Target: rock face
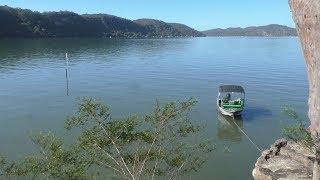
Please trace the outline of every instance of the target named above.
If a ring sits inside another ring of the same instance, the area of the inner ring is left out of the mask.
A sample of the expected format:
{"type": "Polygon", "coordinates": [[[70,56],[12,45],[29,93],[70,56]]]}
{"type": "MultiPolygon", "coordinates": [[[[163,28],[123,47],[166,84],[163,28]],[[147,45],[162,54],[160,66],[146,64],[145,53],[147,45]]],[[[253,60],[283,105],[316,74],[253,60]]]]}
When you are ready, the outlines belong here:
{"type": "MultiPolygon", "coordinates": [[[[310,131],[317,149],[320,150],[320,0],[289,0],[289,3],[296,26],[296,29],[301,43],[307,69],[309,84],[309,98],[308,102],[309,108],[308,115],[311,122],[310,131]]],[[[284,140],[280,140],[271,146],[271,149],[262,153],[257,162],[253,171],[253,175],[256,180],[287,179],[309,179],[320,180],[320,167],[319,169],[320,154],[318,153],[316,157],[306,149],[293,142],[287,142],[284,140]]]]}
{"type": "Polygon", "coordinates": [[[296,26],[297,31],[301,42],[302,47],[307,68],[308,77],[309,81],[309,98],[308,102],[309,108],[308,115],[311,122],[310,129],[315,141],[316,145],[320,146],[320,0],[289,0],[289,3],[296,26]]]}
{"type": "Polygon", "coordinates": [[[312,179],[312,173],[313,161],[315,157],[310,151],[310,150],[292,141],[288,141],[284,139],[280,139],[273,144],[269,150],[263,151],[261,155],[256,162],[255,167],[252,173],[255,180],[308,180],[312,179]]]}

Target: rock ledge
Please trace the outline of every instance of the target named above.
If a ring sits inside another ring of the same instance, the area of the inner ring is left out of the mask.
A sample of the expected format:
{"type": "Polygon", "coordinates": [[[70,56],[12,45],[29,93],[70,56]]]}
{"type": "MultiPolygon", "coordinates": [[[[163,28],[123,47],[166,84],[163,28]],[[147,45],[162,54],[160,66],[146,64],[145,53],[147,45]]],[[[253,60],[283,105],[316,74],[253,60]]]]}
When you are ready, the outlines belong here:
{"type": "Polygon", "coordinates": [[[258,159],[253,170],[252,174],[255,180],[276,180],[274,179],[281,180],[308,180],[312,179],[312,173],[313,161],[315,157],[307,148],[303,147],[299,144],[292,141],[288,141],[284,139],[280,139],[273,144],[269,150],[263,151],[261,155],[258,159]]]}

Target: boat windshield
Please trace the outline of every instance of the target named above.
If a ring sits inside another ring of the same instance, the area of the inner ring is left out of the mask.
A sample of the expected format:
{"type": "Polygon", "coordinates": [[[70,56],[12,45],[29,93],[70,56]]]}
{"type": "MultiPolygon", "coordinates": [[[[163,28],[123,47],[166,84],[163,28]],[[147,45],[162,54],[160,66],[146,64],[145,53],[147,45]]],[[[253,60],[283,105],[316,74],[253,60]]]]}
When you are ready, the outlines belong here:
{"type": "Polygon", "coordinates": [[[223,99],[229,101],[239,100],[240,99],[244,99],[244,95],[243,93],[231,92],[227,92],[225,93],[219,93],[219,99],[223,99]]]}

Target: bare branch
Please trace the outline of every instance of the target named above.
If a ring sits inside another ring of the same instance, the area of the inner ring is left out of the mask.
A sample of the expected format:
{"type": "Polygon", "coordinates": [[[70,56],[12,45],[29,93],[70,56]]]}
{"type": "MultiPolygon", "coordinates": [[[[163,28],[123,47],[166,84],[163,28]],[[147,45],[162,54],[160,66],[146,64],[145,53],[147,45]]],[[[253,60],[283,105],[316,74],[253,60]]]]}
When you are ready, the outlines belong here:
{"type": "Polygon", "coordinates": [[[111,141],[118,154],[120,157],[121,161],[132,178],[134,180],[135,180],[135,178],[132,173],[129,169],[126,163],[125,162],[123,157],[120,151],[116,145],[115,141],[111,138],[106,130],[101,123],[102,122],[98,122],[100,127],[101,127],[106,135],[111,141]]]}
{"type": "Polygon", "coordinates": [[[136,175],[135,172],[136,167],[139,162],[138,149],[139,148],[136,148],[135,153],[134,160],[132,168],[132,173],[133,171],[134,175],[136,175]]]}
{"type": "MultiPolygon", "coordinates": [[[[155,164],[152,176],[152,180],[154,179],[155,174],[158,163],[159,162],[157,158],[157,160],[155,164]]],[[[160,155],[162,147],[160,147],[158,153],[159,151],[159,155],[160,155]]]]}
{"type": "Polygon", "coordinates": [[[179,170],[180,171],[187,161],[187,160],[183,162],[178,169],[174,172],[172,172],[172,174],[170,178],[168,179],[170,180],[175,179],[178,174],[179,170]]]}
{"type": "MultiPolygon", "coordinates": [[[[163,120],[161,120],[159,125],[156,128],[156,133],[154,138],[149,148],[145,158],[144,159],[141,165],[140,171],[139,172],[137,176],[139,179],[143,171],[146,161],[147,160],[152,148],[153,148],[154,145],[156,141],[161,130],[164,126],[165,121],[175,117],[178,114],[182,112],[182,110],[178,110],[180,109],[176,110],[167,115],[168,116],[161,119],[163,120]]],[[[157,106],[159,106],[158,103],[157,106]]]]}
{"type": "Polygon", "coordinates": [[[143,161],[139,172],[138,174],[138,178],[140,178],[141,175],[146,161],[154,144],[155,144],[156,139],[157,139],[160,132],[160,130],[163,126],[164,122],[164,120],[162,120],[158,127],[156,129],[156,133],[151,145],[150,146],[146,155],[146,156],[143,161]]]}
{"type": "Polygon", "coordinates": [[[109,168],[115,170],[113,171],[120,173],[118,174],[123,174],[121,173],[123,172],[118,169],[110,165],[103,162],[98,161],[98,162],[100,165],[105,166],[109,168]]]}
{"type": "Polygon", "coordinates": [[[119,166],[122,171],[125,176],[126,174],[120,163],[109,153],[107,152],[99,146],[96,144],[93,145],[96,147],[98,147],[99,151],[100,150],[110,158],[119,166]]]}

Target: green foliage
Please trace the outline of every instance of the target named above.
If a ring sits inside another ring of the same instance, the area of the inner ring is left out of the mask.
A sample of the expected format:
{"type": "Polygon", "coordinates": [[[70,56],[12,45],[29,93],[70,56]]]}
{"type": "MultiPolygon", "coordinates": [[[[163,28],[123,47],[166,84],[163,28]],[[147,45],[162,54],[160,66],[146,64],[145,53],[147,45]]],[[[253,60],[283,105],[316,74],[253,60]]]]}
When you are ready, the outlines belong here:
{"type": "Polygon", "coordinates": [[[97,101],[86,97],[79,102],[78,109],[74,116],[68,117],[65,124],[66,129],[70,131],[75,128],[82,130],[76,142],[67,147],[62,140],[51,133],[40,133],[35,135],[31,135],[31,140],[40,148],[40,155],[28,157],[20,161],[16,162],[9,162],[4,159],[0,159],[0,171],[3,177],[9,178],[16,177],[26,177],[54,179],[87,179],[94,178],[133,179],[152,179],[156,177],[162,176],[168,179],[173,179],[178,176],[194,171],[198,171],[206,161],[206,157],[214,148],[210,141],[206,141],[200,136],[204,128],[196,124],[188,118],[193,106],[198,102],[192,98],[185,101],[175,103],[171,102],[167,103],[162,106],[157,102],[153,112],[141,118],[137,116],[130,116],[121,120],[116,120],[112,119],[110,111],[108,107],[97,101]]]}
{"type": "Polygon", "coordinates": [[[287,104],[285,104],[282,108],[282,113],[294,119],[298,119],[298,115],[296,111],[290,106],[287,104]]]}
{"type": "Polygon", "coordinates": [[[305,147],[307,147],[310,151],[311,152],[316,153],[315,150],[313,140],[311,136],[311,134],[307,129],[306,125],[300,120],[298,115],[296,111],[291,107],[288,105],[284,105],[282,108],[282,112],[286,115],[290,117],[296,121],[296,123],[292,125],[289,125],[283,128],[283,136],[288,139],[295,141],[295,142],[300,144],[305,147]]]}
{"type": "Polygon", "coordinates": [[[159,36],[166,37],[184,37],[188,36],[201,37],[205,36],[204,34],[191,28],[187,26],[182,24],[172,23],[166,23],[162,21],[151,19],[139,19],[133,21],[146,28],[147,32],[146,36],[149,37],[161,37],[159,36]]]}
{"type": "Polygon", "coordinates": [[[232,152],[230,148],[226,146],[224,146],[224,148],[223,152],[226,153],[231,153],[232,152]]]}
{"type": "Polygon", "coordinates": [[[3,158],[1,162],[0,168],[0,172],[3,171],[2,175],[8,179],[16,177],[28,177],[34,179],[46,179],[50,178],[59,179],[85,179],[85,174],[84,174],[91,164],[89,160],[85,159],[82,155],[78,147],[73,145],[65,149],[62,139],[57,137],[51,133],[44,133],[40,132],[39,134],[34,134],[30,136],[32,141],[38,146],[40,151],[39,155],[27,157],[20,161],[16,162],[11,162],[7,161],[3,158]]]}

